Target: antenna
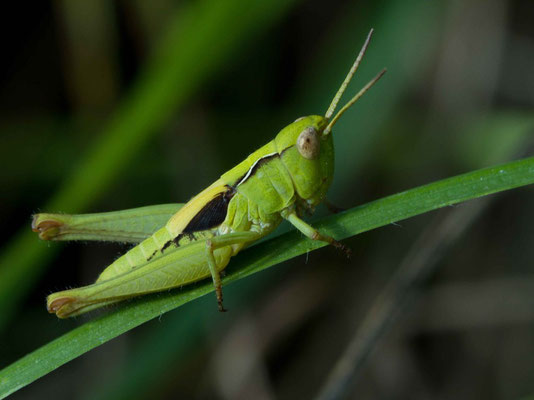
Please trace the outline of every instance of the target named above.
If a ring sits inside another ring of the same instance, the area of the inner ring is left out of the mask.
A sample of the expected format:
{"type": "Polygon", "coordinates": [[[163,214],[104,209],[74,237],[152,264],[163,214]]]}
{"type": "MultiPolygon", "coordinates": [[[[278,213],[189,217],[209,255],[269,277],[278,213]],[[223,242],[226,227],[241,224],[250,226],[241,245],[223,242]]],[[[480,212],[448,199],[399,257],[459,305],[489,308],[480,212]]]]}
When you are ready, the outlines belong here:
{"type": "MultiPolygon", "coordinates": [[[[358,68],[362,59],[365,54],[374,31],[374,29],[371,29],[355,61],[333,99],[325,115],[325,119],[330,119],[337,108],[338,103],[358,68]]],[[[344,106],[342,108],[329,123],[323,132],[323,135],[328,135],[334,125],[344,112],[349,108],[371,87],[386,73],[386,69],[384,69],[366,85],[344,106]]]]}
{"type": "Polygon", "coordinates": [[[349,102],[343,106],[335,116],[329,123],[323,132],[323,135],[328,135],[335,124],[345,111],[348,109],[362,97],[364,93],[368,90],[388,71],[385,67],[355,95],[349,102]]]}
{"type": "Polygon", "coordinates": [[[326,119],[330,119],[336,108],[338,103],[352,78],[357,70],[362,59],[366,51],[373,33],[375,29],[371,29],[362,48],[361,49],[355,61],[333,99],[325,115],[326,119]]]}

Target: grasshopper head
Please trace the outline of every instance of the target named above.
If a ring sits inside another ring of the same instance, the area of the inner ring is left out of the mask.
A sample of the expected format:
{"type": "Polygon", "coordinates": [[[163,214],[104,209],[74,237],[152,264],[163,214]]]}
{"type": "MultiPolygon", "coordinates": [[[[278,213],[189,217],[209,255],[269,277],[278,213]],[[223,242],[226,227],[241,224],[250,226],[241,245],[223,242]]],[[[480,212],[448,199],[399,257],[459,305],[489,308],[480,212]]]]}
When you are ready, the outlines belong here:
{"type": "Polygon", "coordinates": [[[299,118],[280,132],[275,139],[277,149],[294,182],[295,188],[299,197],[307,202],[308,206],[313,207],[323,200],[332,181],[334,170],[334,152],[331,132],[333,127],[342,115],[347,110],[372,86],[383,76],[386,70],[384,69],[368,83],[334,115],[337,105],[349,83],[356,71],[366,50],[373,32],[371,29],[359,54],[333,99],[324,117],[313,115],[299,118]]]}
{"type": "Polygon", "coordinates": [[[322,135],[328,123],[325,117],[314,115],[310,116],[302,117],[286,127],[276,136],[275,143],[281,158],[290,174],[299,197],[307,202],[311,206],[315,206],[323,200],[332,181],[334,170],[334,155],[332,135],[322,135]]]}

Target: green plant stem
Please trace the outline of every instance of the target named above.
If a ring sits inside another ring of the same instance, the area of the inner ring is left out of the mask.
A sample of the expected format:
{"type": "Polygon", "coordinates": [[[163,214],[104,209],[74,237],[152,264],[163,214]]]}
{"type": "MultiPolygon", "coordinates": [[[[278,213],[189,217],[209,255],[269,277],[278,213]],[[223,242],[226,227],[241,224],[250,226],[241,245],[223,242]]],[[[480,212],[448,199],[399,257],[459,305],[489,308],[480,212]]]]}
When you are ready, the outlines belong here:
{"type": "MultiPolygon", "coordinates": [[[[323,232],[332,235],[337,239],[343,239],[382,226],[433,210],[490,194],[534,183],[534,156],[494,167],[479,170],[439,181],[377,200],[336,215],[321,219],[314,225],[323,232]]],[[[176,290],[163,294],[146,296],[123,306],[117,310],[90,321],[40,348],[0,371],[0,398],[3,398],[86,352],[137,326],[177,307],[213,291],[211,283],[206,281],[180,290],[176,290]]],[[[326,245],[308,240],[297,232],[293,231],[261,243],[237,256],[227,270],[228,274],[223,281],[225,285],[306,252],[326,245]]]]}

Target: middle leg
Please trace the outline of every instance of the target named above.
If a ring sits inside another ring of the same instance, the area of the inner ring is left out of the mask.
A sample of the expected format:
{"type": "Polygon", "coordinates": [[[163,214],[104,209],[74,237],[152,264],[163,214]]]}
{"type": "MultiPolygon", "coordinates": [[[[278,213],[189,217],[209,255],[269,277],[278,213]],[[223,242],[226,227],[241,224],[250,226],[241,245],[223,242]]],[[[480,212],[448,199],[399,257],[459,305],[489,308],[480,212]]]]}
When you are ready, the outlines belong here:
{"type": "Polygon", "coordinates": [[[223,299],[221,275],[217,265],[214,253],[214,250],[221,247],[250,242],[259,238],[259,234],[255,232],[238,232],[214,237],[206,240],[206,254],[209,268],[216,294],[218,306],[218,310],[221,312],[227,312],[223,305],[223,299]]]}

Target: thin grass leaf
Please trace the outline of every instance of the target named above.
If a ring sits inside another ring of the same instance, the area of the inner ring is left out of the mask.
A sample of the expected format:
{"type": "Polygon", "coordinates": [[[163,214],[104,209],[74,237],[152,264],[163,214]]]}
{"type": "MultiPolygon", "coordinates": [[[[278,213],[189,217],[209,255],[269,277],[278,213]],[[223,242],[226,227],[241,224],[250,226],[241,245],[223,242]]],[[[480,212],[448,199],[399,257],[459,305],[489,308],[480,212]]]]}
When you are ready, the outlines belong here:
{"type": "MultiPolygon", "coordinates": [[[[323,231],[341,239],[433,210],[490,194],[534,183],[534,156],[494,167],[479,170],[436,182],[374,201],[352,209],[344,213],[321,219],[315,225],[323,231]]],[[[90,321],[31,353],[11,365],[0,371],[0,399],[5,397],[52,371],[69,361],[133,328],[162,314],[213,291],[212,283],[206,281],[180,290],[174,290],[162,295],[153,295],[144,297],[125,305],[118,310],[90,321]]],[[[308,240],[297,232],[292,231],[257,245],[235,257],[228,269],[223,283],[227,284],[314,249],[324,246],[324,244],[308,240]]]]}

